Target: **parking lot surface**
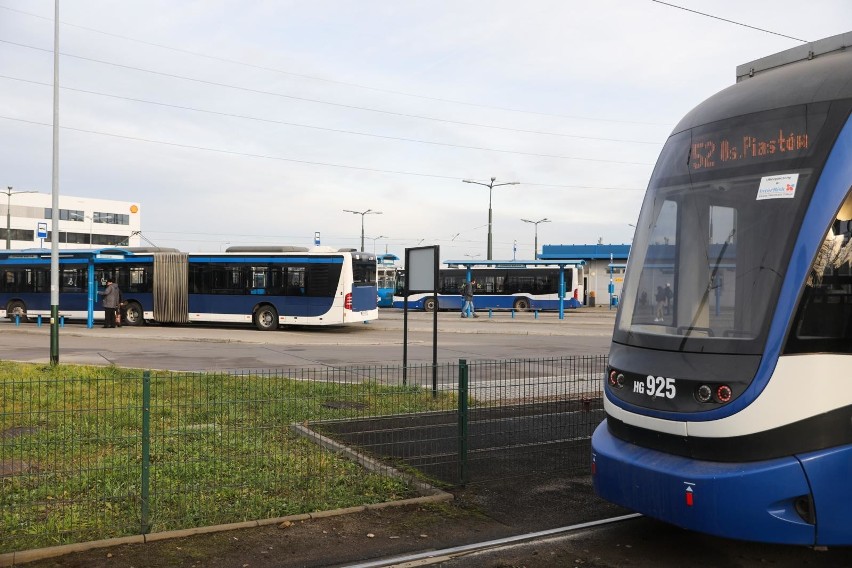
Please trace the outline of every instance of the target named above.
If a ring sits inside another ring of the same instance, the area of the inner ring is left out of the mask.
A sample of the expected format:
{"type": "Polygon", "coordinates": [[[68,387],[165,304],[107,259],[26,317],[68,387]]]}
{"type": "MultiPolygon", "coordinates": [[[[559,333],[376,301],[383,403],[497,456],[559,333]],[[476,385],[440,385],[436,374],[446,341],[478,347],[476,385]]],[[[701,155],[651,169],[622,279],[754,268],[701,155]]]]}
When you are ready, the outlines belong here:
{"type": "MultiPolygon", "coordinates": [[[[435,336],[433,313],[410,312],[406,323],[400,310],[382,310],[378,320],[356,325],[312,328],[288,327],[272,332],[261,332],[249,326],[151,325],[105,329],[99,326],[88,328],[81,322],[65,322],[59,333],[60,363],[105,365],[186,371],[201,370],[239,370],[326,366],[371,365],[401,365],[405,348],[409,364],[431,363],[433,356],[433,341],[436,337],[438,361],[544,358],[574,355],[604,354],[608,352],[615,312],[606,308],[584,308],[567,311],[562,320],[557,313],[511,312],[483,312],[478,319],[462,319],[457,312],[439,312],[435,336]]],[[[0,359],[26,362],[49,363],[49,326],[30,322],[17,325],[4,319],[0,324],[0,359]]]]}

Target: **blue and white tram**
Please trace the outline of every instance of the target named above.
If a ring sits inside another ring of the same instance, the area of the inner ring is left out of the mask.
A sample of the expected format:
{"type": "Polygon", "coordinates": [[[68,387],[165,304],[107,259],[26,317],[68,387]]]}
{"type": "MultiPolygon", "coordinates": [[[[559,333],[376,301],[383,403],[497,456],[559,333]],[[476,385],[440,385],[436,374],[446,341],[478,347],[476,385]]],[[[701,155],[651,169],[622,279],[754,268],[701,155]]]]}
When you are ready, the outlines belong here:
{"type": "Polygon", "coordinates": [[[838,47],[852,42],[852,32],[738,68],[739,82],[701,103],[678,124],[661,152],[640,212],[615,326],[604,390],[605,419],[592,438],[593,479],[597,494],[612,502],[688,529],[739,539],[815,546],[852,545],[852,195],[852,50],[838,47]],[[673,294],[665,300],[667,284],[673,294]]]}

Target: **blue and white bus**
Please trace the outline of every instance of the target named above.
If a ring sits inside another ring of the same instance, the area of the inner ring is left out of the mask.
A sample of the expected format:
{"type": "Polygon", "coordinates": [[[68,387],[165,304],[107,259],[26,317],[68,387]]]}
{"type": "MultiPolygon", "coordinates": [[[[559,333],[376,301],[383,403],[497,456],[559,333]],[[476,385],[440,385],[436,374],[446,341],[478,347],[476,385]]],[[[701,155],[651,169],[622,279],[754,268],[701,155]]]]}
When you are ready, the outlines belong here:
{"type": "MultiPolygon", "coordinates": [[[[444,268],[439,271],[439,294],[425,293],[411,294],[408,299],[408,309],[428,311],[438,310],[460,310],[463,303],[462,293],[464,285],[469,275],[475,282],[474,301],[475,310],[560,310],[560,270],[563,270],[564,286],[563,307],[574,308],[582,306],[584,273],[582,262],[564,266],[529,266],[521,261],[507,261],[504,266],[472,268],[444,268]]],[[[393,304],[395,308],[404,308],[404,272],[403,277],[398,278],[397,289],[393,304]]]]}
{"type": "MultiPolygon", "coordinates": [[[[124,323],[138,326],[147,320],[162,323],[251,323],[261,330],[275,330],[281,325],[320,326],[369,321],[378,318],[375,255],[362,252],[339,251],[326,247],[272,247],[231,247],[224,253],[183,253],[174,249],[118,248],[61,251],[59,262],[59,315],[71,319],[102,320],[105,314],[97,293],[110,277],[119,285],[124,301],[124,323]]],[[[50,251],[43,249],[0,251],[0,316],[26,321],[29,316],[50,316],[50,251]]]]}
{"type": "Polygon", "coordinates": [[[399,257],[394,254],[386,253],[377,255],[377,275],[378,307],[393,307],[393,299],[397,286],[397,276],[401,268],[395,264],[399,261],[399,257]]]}

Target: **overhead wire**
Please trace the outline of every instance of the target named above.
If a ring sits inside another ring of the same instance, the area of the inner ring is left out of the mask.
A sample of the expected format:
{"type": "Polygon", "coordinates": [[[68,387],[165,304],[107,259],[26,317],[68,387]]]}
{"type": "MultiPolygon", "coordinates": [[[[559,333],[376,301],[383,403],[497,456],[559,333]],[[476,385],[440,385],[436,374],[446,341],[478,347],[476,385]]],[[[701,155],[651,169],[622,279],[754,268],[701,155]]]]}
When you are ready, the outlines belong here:
{"type": "MultiPolygon", "coordinates": [[[[65,86],[60,86],[62,90],[111,98],[175,109],[266,123],[345,134],[429,145],[529,156],[584,161],[648,166],[654,164],[649,162],[638,162],[611,160],[538,153],[448,143],[369,133],[311,125],[254,116],[238,114],[160,102],[65,86]]],[[[52,87],[53,84],[0,74],[0,78],[32,84],[52,87]]],[[[606,139],[577,136],[576,138],[600,141],[612,141],[606,139]]],[[[659,145],[659,143],[619,140],[621,142],[628,142],[638,144],[650,144],[659,145]]]]}
{"type": "MultiPolygon", "coordinates": [[[[460,175],[454,176],[399,170],[393,170],[327,162],[305,160],[215,148],[140,137],[66,126],[59,126],[64,130],[110,137],[127,140],[157,144],[187,149],[204,151],[243,157],[259,158],[307,165],[331,167],[370,172],[453,180],[457,181],[465,177],[460,175]]],[[[525,185],[545,187],[553,187],[571,189],[586,189],[644,191],[644,188],[608,187],[597,186],[519,182],[525,185]]],[[[53,124],[0,115],[0,119],[21,122],[36,125],[49,127],[53,124]]]]}
{"type": "MultiPolygon", "coordinates": [[[[480,128],[488,128],[512,132],[600,141],[659,145],[659,142],[583,136],[561,133],[518,129],[486,124],[449,120],[428,116],[396,112],[289,95],[201,79],[61,52],[62,56],[109,66],[207,85],[350,109],[480,128]]],[[[311,165],[401,175],[457,180],[463,176],[450,176],[418,172],[384,169],[266,155],[133,136],[129,136],[103,131],[62,126],[66,130],[153,144],[158,144],[194,150],[311,165]]],[[[293,123],[169,104],[68,87],[62,87],[68,90],[94,95],[110,97],[148,104],[251,120],[255,120],[357,135],[459,148],[544,157],[639,165],[653,165],[649,163],[615,161],[532,153],[481,147],[477,147],[341,130],[293,123]]],[[[529,186],[577,189],[644,191],[644,188],[615,187],[525,182],[529,186]]],[[[53,52],[47,49],[1,39],[3,43],[45,52],[53,52]]],[[[46,126],[49,124],[3,116],[1,118],[46,126]]],[[[5,78],[39,84],[43,83],[5,76],[5,78]]],[[[198,53],[188,52],[193,55],[206,56],[198,53]]],[[[608,120],[606,122],[632,122],[608,120]]],[[[251,67],[263,67],[247,64],[251,67]]],[[[281,72],[275,69],[266,70],[281,72]]]]}
{"type": "Polygon", "coordinates": [[[652,2],[689,12],[703,16],[755,30],[805,43],[811,43],[807,40],[783,34],[737,21],[713,15],[660,0],[651,0],[652,2]]]}
{"type": "MultiPolygon", "coordinates": [[[[304,79],[340,85],[378,92],[403,96],[439,102],[493,110],[570,119],[643,125],[662,126],[668,126],[667,124],[583,116],[577,115],[565,115],[475,103],[426,95],[376,87],[350,82],[291,72],[274,67],[266,66],[185,49],[131,37],[86,26],[60,21],[61,25],[75,28],[149,46],[212,60],[304,79]]],[[[1,5],[0,8],[52,22],[52,18],[1,5]]]]}
{"type": "MultiPolygon", "coordinates": [[[[520,129],[493,125],[453,120],[387,110],[322,100],[251,88],[181,75],[112,62],[104,60],[60,52],[61,56],[150,74],[167,78],[183,80],[200,84],[230,89],[239,91],[331,106],[335,107],[381,114],[463,126],[467,126],[512,132],[548,136],[574,138],[579,136],[553,132],[520,129]]],[[[0,38],[0,43],[4,43],[34,50],[52,53],[51,49],[43,48],[6,40],[0,38]]],[[[614,139],[607,139],[607,141],[660,144],[656,142],[643,142],[614,139]]]]}

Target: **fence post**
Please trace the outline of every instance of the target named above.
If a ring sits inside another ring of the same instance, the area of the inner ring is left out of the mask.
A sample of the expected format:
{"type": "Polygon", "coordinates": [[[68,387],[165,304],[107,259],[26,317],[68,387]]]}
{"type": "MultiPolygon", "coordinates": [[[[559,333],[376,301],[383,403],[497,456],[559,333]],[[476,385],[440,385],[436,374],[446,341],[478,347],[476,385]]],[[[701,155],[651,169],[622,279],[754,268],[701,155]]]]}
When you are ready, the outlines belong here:
{"type": "Polygon", "coordinates": [[[148,534],[150,531],[149,516],[150,474],[150,412],[151,406],[150,375],[150,371],[146,369],[143,373],[142,412],[142,457],[141,484],[141,534],[148,534]]]}
{"type": "Polygon", "coordinates": [[[468,387],[469,369],[466,359],[459,359],[459,366],[458,397],[458,445],[459,481],[462,486],[466,485],[468,474],[467,465],[468,443],[468,424],[469,420],[468,409],[468,387]]]}

